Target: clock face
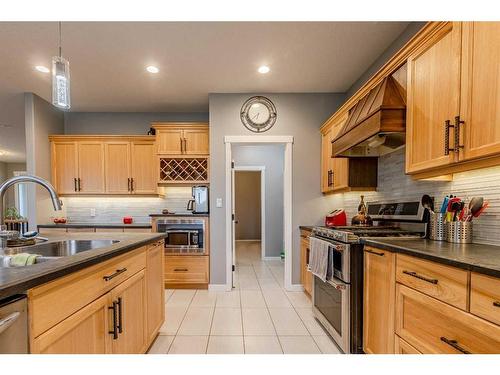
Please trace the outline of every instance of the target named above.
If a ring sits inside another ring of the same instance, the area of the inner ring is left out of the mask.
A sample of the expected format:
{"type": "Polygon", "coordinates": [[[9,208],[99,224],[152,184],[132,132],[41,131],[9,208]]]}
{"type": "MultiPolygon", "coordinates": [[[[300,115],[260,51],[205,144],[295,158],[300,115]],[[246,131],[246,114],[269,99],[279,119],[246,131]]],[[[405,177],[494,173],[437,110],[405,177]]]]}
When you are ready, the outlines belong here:
{"type": "Polygon", "coordinates": [[[269,130],[275,123],[277,116],[276,109],[273,103],[268,98],[261,96],[254,96],[249,99],[243,104],[240,115],[242,123],[244,124],[246,128],[254,132],[263,132],[269,130]]]}

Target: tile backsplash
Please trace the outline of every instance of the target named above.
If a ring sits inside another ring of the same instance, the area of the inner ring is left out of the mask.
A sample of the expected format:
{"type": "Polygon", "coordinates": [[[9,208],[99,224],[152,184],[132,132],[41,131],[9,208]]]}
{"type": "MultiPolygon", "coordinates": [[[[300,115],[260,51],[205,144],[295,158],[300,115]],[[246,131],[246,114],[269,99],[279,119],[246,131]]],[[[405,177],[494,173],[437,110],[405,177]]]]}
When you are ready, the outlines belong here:
{"type": "Polygon", "coordinates": [[[162,193],[165,197],[129,197],[125,196],[121,197],[71,197],[63,198],[63,203],[66,209],[66,214],[69,222],[86,223],[121,223],[124,216],[129,216],[133,217],[135,223],[149,223],[150,219],[149,214],[156,213],[161,213],[162,209],[167,209],[172,212],[183,213],[190,213],[186,209],[188,200],[192,199],[190,187],[166,187],[162,193]],[[95,217],[91,217],[91,209],[95,209],[95,217]]]}
{"type": "Polygon", "coordinates": [[[379,171],[377,192],[353,192],[332,195],[329,199],[329,206],[333,208],[340,207],[344,208],[347,212],[349,220],[356,214],[360,194],[365,194],[365,202],[375,201],[404,200],[420,200],[423,194],[428,194],[435,199],[435,206],[439,209],[445,195],[453,194],[463,198],[477,196],[482,196],[489,201],[489,206],[482,216],[474,220],[474,242],[489,244],[500,245],[500,166],[454,174],[453,181],[422,181],[414,180],[404,173],[405,149],[403,148],[392,153],[379,158],[379,171]]]}

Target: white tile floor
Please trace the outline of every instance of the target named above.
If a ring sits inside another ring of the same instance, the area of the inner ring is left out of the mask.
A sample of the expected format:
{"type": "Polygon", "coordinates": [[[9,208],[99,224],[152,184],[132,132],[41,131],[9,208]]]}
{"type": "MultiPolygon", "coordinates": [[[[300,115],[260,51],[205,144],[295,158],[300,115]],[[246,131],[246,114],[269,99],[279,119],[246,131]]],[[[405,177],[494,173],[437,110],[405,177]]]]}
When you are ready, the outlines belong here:
{"type": "Polygon", "coordinates": [[[283,354],[339,354],[338,349],[313,316],[309,297],[304,292],[288,292],[283,289],[284,269],[283,261],[278,260],[262,261],[260,257],[260,242],[237,242],[237,256],[235,278],[235,289],[230,292],[215,292],[204,290],[166,290],[166,320],[157,339],[149,350],[151,354],[283,354]]]}

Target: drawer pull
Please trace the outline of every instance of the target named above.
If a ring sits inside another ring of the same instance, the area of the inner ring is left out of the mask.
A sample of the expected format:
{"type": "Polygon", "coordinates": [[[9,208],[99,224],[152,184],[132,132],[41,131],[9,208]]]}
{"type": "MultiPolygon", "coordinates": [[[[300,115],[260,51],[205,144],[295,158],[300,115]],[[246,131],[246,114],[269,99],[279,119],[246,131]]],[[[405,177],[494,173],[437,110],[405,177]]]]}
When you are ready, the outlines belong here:
{"type": "Polygon", "coordinates": [[[445,337],[441,337],[440,340],[452,347],[458,351],[464,354],[471,354],[470,352],[460,346],[456,340],[452,340],[448,339],[445,337]]]}
{"type": "Polygon", "coordinates": [[[414,271],[410,271],[402,270],[403,273],[421,280],[434,284],[438,284],[438,280],[436,279],[431,279],[424,276],[419,275],[415,272],[414,271]]]}
{"type": "Polygon", "coordinates": [[[383,256],[386,254],[384,253],[378,252],[371,250],[367,250],[369,249],[365,250],[368,253],[373,254],[379,256],[383,256]]]}
{"type": "Polygon", "coordinates": [[[498,301],[494,301],[493,304],[493,306],[498,307],[500,307],[500,302],[498,301]]]}
{"type": "Polygon", "coordinates": [[[127,268],[124,268],[116,270],[116,272],[108,276],[104,276],[103,279],[106,281],[108,281],[123,273],[127,271],[127,268]]]}
{"type": "Polygon", "coordinates": [[[186,272],[189,270],[186,268],[177,268],[173,270],[175,271],[173,272],[186,272]]]}

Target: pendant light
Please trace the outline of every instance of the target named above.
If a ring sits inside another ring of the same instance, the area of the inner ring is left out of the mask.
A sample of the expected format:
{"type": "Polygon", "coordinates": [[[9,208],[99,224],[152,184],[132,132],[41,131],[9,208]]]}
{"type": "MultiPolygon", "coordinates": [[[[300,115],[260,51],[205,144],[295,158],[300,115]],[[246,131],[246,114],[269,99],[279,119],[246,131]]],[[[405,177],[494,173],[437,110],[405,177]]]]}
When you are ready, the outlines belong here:
{"type": "Polygon", "coordinates": [[[62,48],[61,43],[62,39],[61,34],[61,22],[59,22],[59,55],[52,58],[52,104],[57,107],[64,110],[69,110],[71,105],[70,94],[70,78],[69,61],[62,57],[62,48]]]}

